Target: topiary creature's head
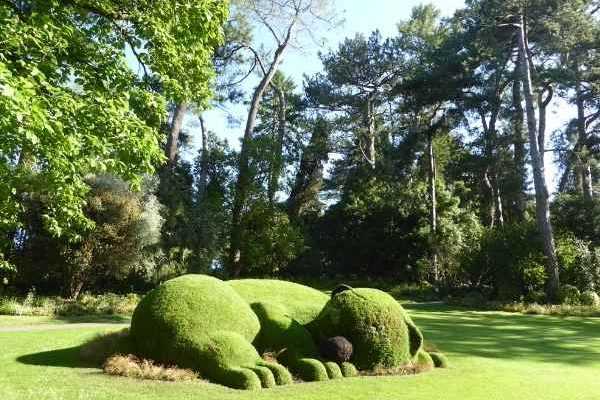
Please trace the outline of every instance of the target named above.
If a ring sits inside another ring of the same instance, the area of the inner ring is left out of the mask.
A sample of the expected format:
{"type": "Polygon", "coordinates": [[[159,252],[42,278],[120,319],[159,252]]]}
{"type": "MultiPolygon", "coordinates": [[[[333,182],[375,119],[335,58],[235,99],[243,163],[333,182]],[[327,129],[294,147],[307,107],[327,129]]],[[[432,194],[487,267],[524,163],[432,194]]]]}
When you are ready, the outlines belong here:
{"type": "Polygon", "coordinates": [[[314,325],[317,334],[321,339],[342,336],[348,339],[354,348],[351,360],[359,369],[370,370],[378,367],[387,368],[398,367],[414,361],[423,344],[423,337],[406,312],[394,298],[382,291],[374,289],[354,289],[345,286],[342,290],[335,290],[331,298],[322,311],[314,325]]]}

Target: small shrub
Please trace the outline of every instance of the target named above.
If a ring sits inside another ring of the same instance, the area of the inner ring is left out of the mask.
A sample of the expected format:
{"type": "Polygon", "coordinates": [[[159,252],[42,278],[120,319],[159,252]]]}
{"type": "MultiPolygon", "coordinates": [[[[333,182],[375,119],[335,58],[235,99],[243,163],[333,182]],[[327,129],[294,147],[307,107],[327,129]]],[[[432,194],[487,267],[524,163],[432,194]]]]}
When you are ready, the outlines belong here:
{"type": "Polygon", "coordinates": [[[589,306],[598,307],[600,306],[600,297],[596,292],[589,290],[588,290],[581,293],[580,300],[581,304],[585,306],[589,306]]]}
{"type": "Polygon", "coordinates": [[[69,316],[88,315],[92,314],[101,315],[131,315],[140,299],[139,295],[133,293],[125,295],[118,295],[110,293],[99,295],[92,295],[88,293],[83,294],[76,300],[68,300],[57,297],[36,296],[34,291],[30,291],[25,298],[9,297],[0,298],[0,315],[33,316],[51,316],[56,315],[69,316]]]}
{"type": "Polygon", "coordinates": [[[198,379],[198,374],[191,370],[187,369],[182,369],[174,367],[168,367],[154,364],[151,360],[140,359],[130,354],[126,356],[120,355],[114,355],[107,359],[103,366],[104,372],[110,375],[114,375],[140,379],[171,381],[192,381],[198,379]]]}
{"type": "Polygon", "coordinates": [[[574,286],[570,285],[564,285],[560,288],[559,295],[559,299],[561,304],[568,305],[576,305],[580,304],[580,292],[578,288],[574,286]]]}

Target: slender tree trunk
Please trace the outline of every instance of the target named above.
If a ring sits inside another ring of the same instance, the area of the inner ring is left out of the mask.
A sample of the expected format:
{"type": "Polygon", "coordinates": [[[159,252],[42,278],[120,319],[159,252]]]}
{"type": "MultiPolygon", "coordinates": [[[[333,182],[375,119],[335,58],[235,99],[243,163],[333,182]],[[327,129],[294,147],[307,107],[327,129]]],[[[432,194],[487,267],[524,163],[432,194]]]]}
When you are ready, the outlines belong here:
{"type": "Polygon", "coordinates": [[[488,200],[489,224],[490,229],[495,227],[497,221],[502,227],[504,223],[503,210],[501,202],[499,185],[497,177],[498,163],[494,151],[497,144],[496,129],[497,119],[500,111],[499,102],[497,98],[497,103],[492,110],[489,122],[488,124],[484,110],[480,110],[480,115],[484,131],[484,152],[487,165],[484,174],[484,183],[487,189],[489,196],[488,200]],[[491,174],[493,179],[489,178],[491,174]]]}
{"type": "MultiPolygon", "coordinates": [[[[537,123],[534,102],[530,67],[531,63],[527,49],[527,39],[525,34],[523,17],[521,15],[520,24],[517,31],[519,51],[522,62],[520,64],[521,79],[523,83],[526,106],[527,123],[536,197],[536,217],[538,228],[542,236],[548,281],[546,291],[549,302],[557,301],[560,282],[552,225],[550,219],[550,213],[549,194],[545,177],[543,157],[543,148],[540,150],[540,137],[537,128],[537,123]]],[[[546,122],[540,121],[542,126],[546,122]]],[[[540,133],[544,132],[540,128],[540,133]]]]}
{"type": "Polygon", "coordinates": [[[276,92],[277,100],[277,123],[276,138],[275,136],[268,186],[268,197],[270,204],[274,203],[276,193],[279,189],[279,182],[283,169],[283,145],[286,129],[286,111],[287,103],[285,93],[279,88],[272,86],[276,92]]]}
{"type": "Polygon", "coordinates": [[[367,161],[370,165],[373,170],[376,166],[376,135],[374,111],[373,101],[370,97],[367,100],[365,116],[365,123],[367,131],[367,161]]]}
{"type": "Polygon", "coordinates": [[[179,137],[183,126],[183,122],[186,112],[187,114],[188,105],[182,102],[177,104],[173,114],[170,130],[167,142],[166,155],[168,160],[168,164],[170,167],[174,166],[177,160],[178,154],[178,147],[179,137]]]}
{"type": "Polygon", "coordinates": [[[501,227],[504,226],[504,213],[502,201],[502,196],[497,176],[496,177],[495,175],[494,180],[496,182],[495,187],[495,197],[494,195],[496,205],[498,222],[501,227]]]}
{"type": "Polygon", "coordinates": [[[490,199],[486,199],[488,214],[488,226],[491,230],[495,227],[496,215],[496,208],[494,199],[495,195],[495,191],[491,181],[489,177],[489,167],[484,172],[484,177],[483,181],[486,188],[488,192],[489,198],[490,199]]]}
{"type": "Polygon", "coordinates": [[[577,122],[578,142],[579,146],[576,147],[577,167],[577,171],[581,184],[581,189],[584,199],[591,200],[593,196],[591,169],[588,161],[589,153],[587,141],[585,110],[584,98],[581,75],[581,69],[578,61],[576,61],[574,66],[576,74],[576,102],[578,114],[577,122]]]}
{"type": "Polygon", "coordinates": [[[232,212],[232,221],[229,254],[229,268],[233,277],[238,277],[244,268],[241,262],[242,221],[243,213],[247,200],[249,189],[252,179],[251,173],[249,169],[249,149],[256,123],[257,115],[266,89],[270,84],[280,64],[283,59],[283,55],[290,41],[294,26],[297,21],[295,21],[289,26],[285,40],[280,44],[275,52],[271,63],[253,94],[247,119],[239,159],[238,177],[235,187],[235,191],[232,212]]]}
{"type": "Polygon", "coordinates": [[[328,158],[328,132],[327,121],[318,118],[315,122],[312,134],[308,145],[302,155],[298,172],[288,200],[288,213],[293,220],[298,219],[308,207],[318,201],[318,194],[322,186],[323,180],[323,164],[328,158]]]}
{"type": "Polygon", "coordinates": [[[430,130],[428,134],[428,139],[429,183],[430,211],[430,226],[432,238],[432,266],[434,277],[434,281],[437,285],[439,281],[438,249],[437,251],[437,191],[436,186],[437,176],[437,172],[434,147],[433,142],[433,132],[430,130]]]}
{"type": "Polygon", "coordinates": [[[206,129],[205,122],[201,114],[199,118],[202,140],[200,168],[199,180],[198,185],[198,194],[201,199],[204,197],[207,188],[208,182],[208,135],[206,129]]]}
{"type": "Polygon", "coordinates": [[[514,178],[516,189],[514,201],[514,213],[519,221],[525,221],[526,201],[527,201],[526,190],[527,183],[526,182],[527,171],[526,166],[526,151],[525,144],[526,140],[524,132],[524,123],[525,117],[522,102],[521,82],[519,78],[518,70],[520,67],[521,60],[519,56],[517,63],[512,93],[513,99],[512,130],[513,134],[514,156],[515,171],[514,172],[514,178]]]}

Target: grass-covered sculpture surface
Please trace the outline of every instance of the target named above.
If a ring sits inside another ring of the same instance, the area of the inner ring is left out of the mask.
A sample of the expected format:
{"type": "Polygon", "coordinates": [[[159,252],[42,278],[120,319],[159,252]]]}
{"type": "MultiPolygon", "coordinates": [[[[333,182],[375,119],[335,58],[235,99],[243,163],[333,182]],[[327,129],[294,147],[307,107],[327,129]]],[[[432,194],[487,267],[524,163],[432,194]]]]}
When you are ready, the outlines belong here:
{"type": "Polygon", "coordinates": [[[203,275],[187,275],[169,281],[149,293],[136,308],[131,322],[131,337],[138,355],[160,362],[194,370],[213,382],[240,389],[254,389],[292,383],[292,374],[306,381],[317,381],[358,375],[358,369],[367,371],[379,368],[396,368],[404,366],[420,366],[426,369],[434,365],[445,366],[445,359],[440,354],[431,356],[423,350],[423,336],[400,305],[387,293],[373,289],[353,289],[344,285],[333,291],[331,297],[315,289],[286,281],[252,279],[227,281],[203,275]],[[276,361],[266,361],[260,354],[275,354],[276,361]]]}

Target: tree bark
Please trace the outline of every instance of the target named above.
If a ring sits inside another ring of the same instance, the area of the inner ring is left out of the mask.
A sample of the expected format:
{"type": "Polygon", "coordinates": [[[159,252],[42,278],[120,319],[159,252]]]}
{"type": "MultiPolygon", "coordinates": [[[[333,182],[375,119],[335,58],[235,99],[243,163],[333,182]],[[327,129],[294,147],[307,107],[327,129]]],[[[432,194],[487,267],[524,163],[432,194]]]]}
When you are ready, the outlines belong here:
{"type": "Polygon", "coordinates": [[[208,136],[205,125],[205,122],[201,114],[199,118],[202,139],[201,152],[200,169],[198,185],[198,195],[201,200],[204,196],[207,188],[208,182],[208,136]]]}
{"type": "Polygon", "coordinates": [[[376,165],[376,140],[375,123],[374,112],[373,99],[369,97],[367,100],[365,114],[365,127],[367,131],[367,135],[366,139],[367,143],[366,160],[372,169],[375,169],[376,165]]]}
{"type": "MultiPolygon", "coordinates": [[[[521,15],[517,30],[519,53],[521,58],[520,67],[520,73],[524,88],[526,107],[527,122],[535,190],[536,198],[536,217],[538,228],[542,237],[544,254],[546,258],[546,271],[548,279],[546,290],[548,301],[553,302],[557,300],[560,283],[559,276],[558,263],[556,255],[552,224],[550,220],[549,194],[545,177],[543,157],[543,148],[540,150],[540,139],[543,139],[543,129],[537,130],[537,122],[534,104],[531,74],[532,63],[529,56],[523,18],[521,15]]],[[[540,128],[544,127],[545,121],[540,121],[540,128]]]]}
{"type": "Polygon", "coordinates": [[[288,200],[288,213],[291,219],[298,219],[310,205],[318,202],[318,194],[321,188],[323,181],[324,162],[328,159],[328,132],[327,121],[318,118],[315,122],[312,134],[308,145],[302,155],[298,172],[288,200]]]}
{"type": "Polygon", "coordinates": [[[279,182],[283,169],[283,145],[286,129],[286,111],[287,103],[285,94],[283,90],[271,84],[275,92],[277,100],[277,127],[274,141],[273,152],[271,162],[268,186],[268,198],[271,205],[274,203],[276,194],[279,189],[279,182]]]}
{"type": "Polygon", "coordinates": [[[294,27],[298,19],[294,19],[288,27],[287,33],[285,38],[278,46],[268,70],[264,71],[264,75],[253,94],[247,119],[239,159],[238,178],[235,187],[235,192],[232,213],[232,222],[229,253],[229,268],[233,277],[238,277],[241,273],[244,267],[241,262],[242,219],[244,208],[246,205],[249,188],[252,178],[249,168],[249,158],[250,146],[253,134],[255,128],[257,115],[266,89],[270,84],[279,66],[283,59],[283,55],[290,41],[294,27]]]}
{"type": "Polygon", "coordinates": [[[581,183],[581,188],[582,194],[585,200],[592,200],[593,196],[591,169],[588,159],[589,155],[585,114],[585,107],[580,64],[576,61],[574,66],[576,78],[576,103],[578,114],[577,122],[578,142],[579,146],[575,148],[577,163],[577,169],[578,179],[581,183]]]}
{"type": "Polygon", "coordinates": [[[527,200],[526,191],[527,182],[526,181],[527,172],[526,165],[526,150],[525,145],[526,139],[524,133],[524,123],[525,119],[522,101],[521,83],[518,72],[521,61],[519,56],[515,70],[515,78],[513,83],[512,98],[513,105],[512,126],[514,153],[514,161],[515,167],[514,176],[515,186],[517,187],[514,200],[514,213],[519,221],[525,221],[526,204],[527,200]]]}
{"type": "Polygon", "coordinates": [[[430,208],[430,226],[432,238],[432,266],[434,278],[436,285],[439,281],[439,270],[437,244],[437,191],[436,186],[437,176],[437,172],[433,139],[433,132],[428,131],[428,148],[429,186],[430,208]]]}
{"type": "Polygon", "coordinates": [[[179,138],[183,125],[183,121],[186,113],[187,113],[188,106],[185,102],[181,102],[176,105],[173,115],[168,138],[167,143],[166,153],[168,165],[173,168],[177,160],[178,154],[178,146],[179,138]]]}

